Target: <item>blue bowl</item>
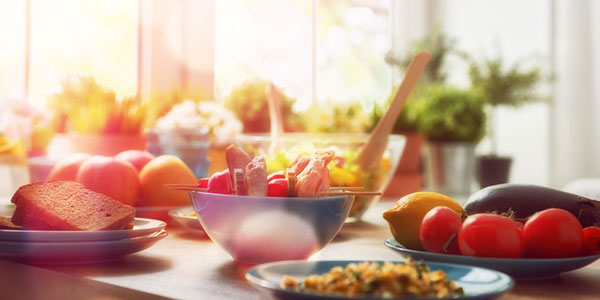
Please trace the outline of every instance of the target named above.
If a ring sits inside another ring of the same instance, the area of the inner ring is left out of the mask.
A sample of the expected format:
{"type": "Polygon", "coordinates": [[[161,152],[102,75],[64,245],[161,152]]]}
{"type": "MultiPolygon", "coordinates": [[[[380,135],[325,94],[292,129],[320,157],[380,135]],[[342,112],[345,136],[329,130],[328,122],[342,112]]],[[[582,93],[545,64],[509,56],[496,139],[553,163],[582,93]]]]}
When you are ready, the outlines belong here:
{"type": "Polygon", "coordinates": [[[259,263],[286,260],[306,259],[327,245],[335,236],[339,232],[347,217],[355,197],[348,195],[314,198],[258,197],[219,194],[191,191],[190,196],[197,216],[208,236],[231,256],[234,260],[249,263],[259,263]]]}

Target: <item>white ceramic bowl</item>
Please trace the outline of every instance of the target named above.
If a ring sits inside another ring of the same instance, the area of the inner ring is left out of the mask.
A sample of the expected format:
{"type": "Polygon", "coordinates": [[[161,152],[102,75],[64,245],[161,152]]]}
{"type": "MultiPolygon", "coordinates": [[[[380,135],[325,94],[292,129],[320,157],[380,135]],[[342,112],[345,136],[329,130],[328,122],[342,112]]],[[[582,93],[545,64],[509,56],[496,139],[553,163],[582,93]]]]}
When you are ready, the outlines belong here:
{"type": "Polygon", "coordinates": [[[234,260],[249,263],[259,263],[285,260],[306,259],[327,245],[339,231],[346,220],[354,199],[354,196],[339,196],[315,198],[256,197],[218,194],[192,191],[190,195],[197,216],[205,231],[210,238],[227,252],[234,260]]]}

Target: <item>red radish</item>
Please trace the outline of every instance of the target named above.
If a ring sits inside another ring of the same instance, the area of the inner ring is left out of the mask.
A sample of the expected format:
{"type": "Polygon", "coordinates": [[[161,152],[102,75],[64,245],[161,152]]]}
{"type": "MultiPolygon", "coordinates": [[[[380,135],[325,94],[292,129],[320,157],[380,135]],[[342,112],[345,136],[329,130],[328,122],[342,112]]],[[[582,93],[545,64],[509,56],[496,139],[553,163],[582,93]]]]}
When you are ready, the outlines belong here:
{"type": "Polygon", "coordinates": [[[210,179],[208,178],[200,178],[202,179],[198,179],[198,187],[201,188],[208,188],[208,183],[210,179]]]}
{"type": "Polygon", "coordinates": [[[284,178],[278,178],[271,180],[268,184],[268,196],[271,197],[287,197],[288,195],[288,183],[286,179],[284,178]]]}
{"type": "Polygon", "coordinates": [[[272,173],[267,177],[267,182],[270,182],[275,179],[285,179],[285,171],[280,171],[272,173]]]}
{"type": "Polygon", "coordinates": [[[208,182],[208,192],[212,193],[225,194],[233,194],[233,188],[230,174],[228,169],[223,171],[214,173],[211,177],[208,182]]]}

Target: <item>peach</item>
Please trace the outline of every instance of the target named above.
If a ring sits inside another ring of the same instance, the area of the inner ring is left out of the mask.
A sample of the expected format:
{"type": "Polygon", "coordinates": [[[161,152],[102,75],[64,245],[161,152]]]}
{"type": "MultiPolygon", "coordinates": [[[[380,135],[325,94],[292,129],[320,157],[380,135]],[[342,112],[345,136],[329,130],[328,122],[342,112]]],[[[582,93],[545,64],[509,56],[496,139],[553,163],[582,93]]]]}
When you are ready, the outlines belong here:
{"type": "Polygon", "coordinates": [[[174,190],[164,186],[166,184],[187,184],[197,186],[197,180],[195,176],[188,166],[183,161],[177,157],[172,155],[161,155],[152,160],[144,166],[139,175],[140,183],[140,200],[139,204],[142,206],[167,206],[190,205],[191,202],[188,195],[188,191],[174,190]]]}
{"type": "Polygon", "coordinates": [[[58,163],[53,166],[47,178],[47,181],[61,180],[66,181],[76,181],[76,176],[81,164],[87,159],[91,157],[92,155],[85,153],[76,153],[68,156],[59,161],[58,163]]]}
{"type": "Polygon", "coordinates": [[[118,160],[112,157],[102,156],[92,156],[84,161],[78,170],[76,180],[81,183],[87,188],[96,192],[104,194],[116,200],[128,205],[134,206],[139,193],[139,185],[138,172],[131,163],[118,160]]]}
{"type": "Polygon", "coordinates": [[[129,162],[136,168],[138,172],[150,161],[156,157],[150,152],[139,150],[127,150],[122,152],[121,152],[115,156],[115,159],[129,162]]]}

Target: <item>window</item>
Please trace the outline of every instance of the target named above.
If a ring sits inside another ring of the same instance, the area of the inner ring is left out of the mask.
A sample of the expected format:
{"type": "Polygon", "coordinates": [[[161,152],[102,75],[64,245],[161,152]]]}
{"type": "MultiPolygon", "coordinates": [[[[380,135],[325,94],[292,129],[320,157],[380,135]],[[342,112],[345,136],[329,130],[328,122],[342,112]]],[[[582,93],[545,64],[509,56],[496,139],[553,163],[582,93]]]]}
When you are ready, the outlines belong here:
{"type": "Polygon", "coordinates": [[[26,1],[0,0],[0,49],[2,55],[0,55],[0,99],[5,98],[15,98],[24,96],[25,92],[25,68],[26,46],[26,19],[25,15],[26,9],[26,1]]]}
{"type": "Polygon", "coordinates": [[[293,0],[280,1],[250,0],[223,0],[216,3],[216,98],[225,97],[232,89],[243,81],[255,78],[270,80],[284,89],[285,93],[297,99],[301,110],[315,101],[346,101],[385,100],[390,92],[391,82],[389,69],[384,60],[390,44],[388,17],[389,12],[388,1],[335,1],[323,0],[317,1],[293,0]]]}
{"type": "Polygon", "coordinates": [[[31,55],[29,95],[32,103],[39,105],[43,104],[46,95],[58,89],[61,80],[72,74],[91,74],[102,84],[114,90],[118,96],[126,96],[135,95],[137,84],[137,0],[106,0],[102,1],[88,0],[55,0],[51,1],[31,0],[31,55]]]}

